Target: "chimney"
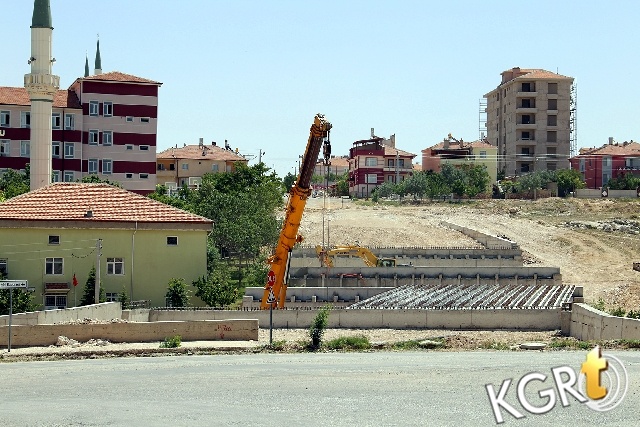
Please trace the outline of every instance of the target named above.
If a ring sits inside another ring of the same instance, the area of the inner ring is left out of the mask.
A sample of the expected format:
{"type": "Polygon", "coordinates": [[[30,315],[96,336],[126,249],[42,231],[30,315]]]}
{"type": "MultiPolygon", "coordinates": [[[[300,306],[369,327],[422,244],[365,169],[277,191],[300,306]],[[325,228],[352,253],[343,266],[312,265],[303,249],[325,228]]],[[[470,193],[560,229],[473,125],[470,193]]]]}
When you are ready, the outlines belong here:
{"type": "Polygon", "coordinates": [[[449,139],[445,138],[443,141],[443,148],[445,149],[449,149],[450,142],[449,139]]]}
{"type": "Polygon", "coordinates": [[[199,138],[199,147],[202,148],[204,144],[203,143],[203,138],[199,138]]]}
{"type": "Polygon", "coordinates": [[[374,128],[372,126],[371,131],[371,138],[374,138],[375,136],[374,132],[374,128]]]}
{"type": "Polygon", "coordinates": [[[608,139],[608,143],[609,145],[613,145],[613,141],[614,139],[613,137],[609,137],[608,139]]]}
{"type": "Polygon", "coordinates": [[[215,141],[212,141],[212,146],[216,146],[217,145],[215,141]]]}

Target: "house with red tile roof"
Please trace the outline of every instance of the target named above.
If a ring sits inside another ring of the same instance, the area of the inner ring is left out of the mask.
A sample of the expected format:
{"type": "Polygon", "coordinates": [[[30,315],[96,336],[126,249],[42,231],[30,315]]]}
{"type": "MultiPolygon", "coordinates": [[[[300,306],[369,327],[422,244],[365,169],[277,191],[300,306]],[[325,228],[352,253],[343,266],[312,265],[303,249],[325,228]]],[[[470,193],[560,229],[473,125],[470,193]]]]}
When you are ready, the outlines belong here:
{"type": "MultiPolygon", "coordinates": [[[[153,306],[164,306],[168,282],[173,278],[183,278],[188,284],[206,274],[206,242],[213,225],[211,220],[164,204],[132,192],[106,184],[56,183],[10,199],[0,204],[0,269],[4,271],[8,279],[26,280],[35,293],[35,301],[46,309],[72,307],[79,303],[91,266],[99,266],[101,281],[108,300],[115,300],[119,292],[125,290],[132,300],[146,300],[153,306]],[[74,287],[74,276],[80,285],[74,287]]],[[[203,304],[199,300],[194,299],[193,304],[203,304]]]]}
{"type": "MultiPolygon", "coordinates": [[[[330,160],[331,164],[328,166],[329,176],[328,184],[329,188],[335,187],[336,183],[336,178],[342,176],[349,171],[349,160],[348,156],[331,156],[330,160]]],[[[313,189],[323,189],[327,187],[327,166],[324,165],[324,161],[320,160],[315,165],[313,174],[314,178],[321,178],[321,181],[313,181],[313,189]]]]}
{"type": "Polygon", "coordinates": [[[571,168],[580,171],[586,184],[586,187],[590,189],[599,189],[606,185],[609,180],[615,178],[631,173],[636,176],[640,176],[640,143],[632,141],[614,142],[614,138],[609,138],[608,144],[605,144],[599,147],[587,148],[581,148],[578,155],[570,158],[571,168]]]}
{"type": "Polygon", "coordinates": [[[385,182],[401,182],[413,174],[412,162],[416,155],[396,148],[395,134],[387,139],[375,136],[372,128],[372,135],[370,139],[355,141],[349,152],[349,192],[351,196],[360,197],[369,197],[375,188],[385,182]]]}
{"type": "Polygon", "coordinates": [[[224,149],[212,141],[211,145],[205,144],[201,137],[198,145],[185,145],[181,147],[172,147],[157,154],[157,183],[165,186],[170,190],[174,190],[183,186],[197,187],[201,182],[203,175],[207,173],[234,172],[238,162],[247,166],[248,160],[240,154],[238,149],[232,149],[226,140],[224,149]]]}
{"type": "Polygon", "coordinates": [[[442,164],[447,163],[458,165],[466,163],[470,164],[486,166],[490,179],[490,183],[497,182],[497,147],[490,144],[485,140],[479,140],[468,142],[454,138],[450,135],[439,143],[422,151],[422,171],[429,171],[440,172],[442,164]]]}

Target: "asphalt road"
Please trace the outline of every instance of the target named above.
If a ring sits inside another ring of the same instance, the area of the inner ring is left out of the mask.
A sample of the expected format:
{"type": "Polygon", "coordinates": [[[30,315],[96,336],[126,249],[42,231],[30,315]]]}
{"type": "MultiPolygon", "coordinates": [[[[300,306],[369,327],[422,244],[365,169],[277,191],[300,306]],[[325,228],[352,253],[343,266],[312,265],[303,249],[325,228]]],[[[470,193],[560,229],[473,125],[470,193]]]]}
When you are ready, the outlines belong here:
{"type": "Polygon", "coordinates": [[[503,411],[506,426],[558,425],[583,426],[632,426],[640,419],[640,352],[613,352],[623,361],[629,374],[629,390],[622,404],[610,412],[596,412],[570,398],[570,406],[563,408],[559,402],[545,415],[529,415],[516,401],[516,383],[518,378],[531,371],[538,371],[550,377],[544,382],[531,382],[526,392],[533,405],[543,406],[547,400],[535,398],[537,391],[552,387],[551,368],[567,365],[579,371],[587,352],[400,352],[295,354],[256,354],[107,359],[70,361],[1,363],[0,374],[3,389],[0,393],[0,426],[271,426],[487,426],[496,425],[485,386],[493,383],[497,391],[505,378],[514,378],[505,400],[527,416],[518,420],[503,411]]]}

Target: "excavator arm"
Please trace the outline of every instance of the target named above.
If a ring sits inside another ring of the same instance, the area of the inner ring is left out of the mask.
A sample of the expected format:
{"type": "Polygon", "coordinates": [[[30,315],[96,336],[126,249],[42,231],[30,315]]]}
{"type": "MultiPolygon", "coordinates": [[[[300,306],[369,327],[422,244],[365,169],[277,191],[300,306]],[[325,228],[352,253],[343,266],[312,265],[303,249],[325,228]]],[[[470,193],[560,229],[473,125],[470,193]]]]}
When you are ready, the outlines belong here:
{"type": "Polygon", "coordinates": [[[310,133],[297,180],[293,185],[290,191],[282,227],[277,245],[273,255],[266,260],[271,266],[269,280],[265,286],[261,306],[262,310],[273,307],[283,308],[286,299],[287,277],[290,255],[295,244],[302,241],[302,237],[298,233],[299,228],[306,202],[312,191],[310,187],[311,180],[315,166],[321,147],[323,148],[324,165],[330,165],[331,148],[329,138],[330,130],[332,126],[322,114],[317,114],[310,129],[310,133]]]}
{"type": "Polygon", "coordinates": [[[333,267],[333,258],[336,256],[356,256],[362,259],[368,267],[384,266],[385,267],[396,267],[395,259],[379,258],[374,255],[369,249],[358,246],[339,246],[332,249],[325,250],[320,246],[316,246],[316,252],[323,266],[329,267],[333,267]]]}

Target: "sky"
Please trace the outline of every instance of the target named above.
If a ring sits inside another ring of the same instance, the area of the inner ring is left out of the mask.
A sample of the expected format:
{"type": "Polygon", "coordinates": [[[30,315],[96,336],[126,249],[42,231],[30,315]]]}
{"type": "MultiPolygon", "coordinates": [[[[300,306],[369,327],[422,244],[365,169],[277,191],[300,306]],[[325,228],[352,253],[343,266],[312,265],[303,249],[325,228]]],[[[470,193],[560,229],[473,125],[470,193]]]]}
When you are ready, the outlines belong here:
{"type": "MultiPolygon", "coordinates": [[[[50,0],[54,30],[53,39],[54,73],[61,77],[61,88],[67,88],[83,74],[86,54],[93,73],[96,43],[99,34],[103,72],[117,71],[162,82],[159,94],[157,150],[203,141],[224,144],[224,140],[256,163],[261,150],[263,162],[282,176],[294,171],[305,148],[315,113],[323,113],[332,124],[331,138],[333,155],[347,155],[354,141],[369,138],[372,127],[381,138],[395,134],[397,148],[416,154],[415,161],[420,162],[420,151],[439,142],[449,134],[467,141],[479,139],[479,100],[500,83],[500,73],[513,67],[540,68],[575,78],[577,85],[577,147],[600,146],[611,136],[617,141],[640,140],[640,121],[637,115],[640,86],[634,78],[640,61],[638,53],[640,4],[634,1],[495,1],[326,0],[322,2],[301,0],[111,0],[107,2],[89,2],[85,0],[50,0]]],[[[32,0],[2,0],[0,31],[4,38],[0,55],[0,86],[23,86],[23,75],[29,72],[32,0]]]]}

